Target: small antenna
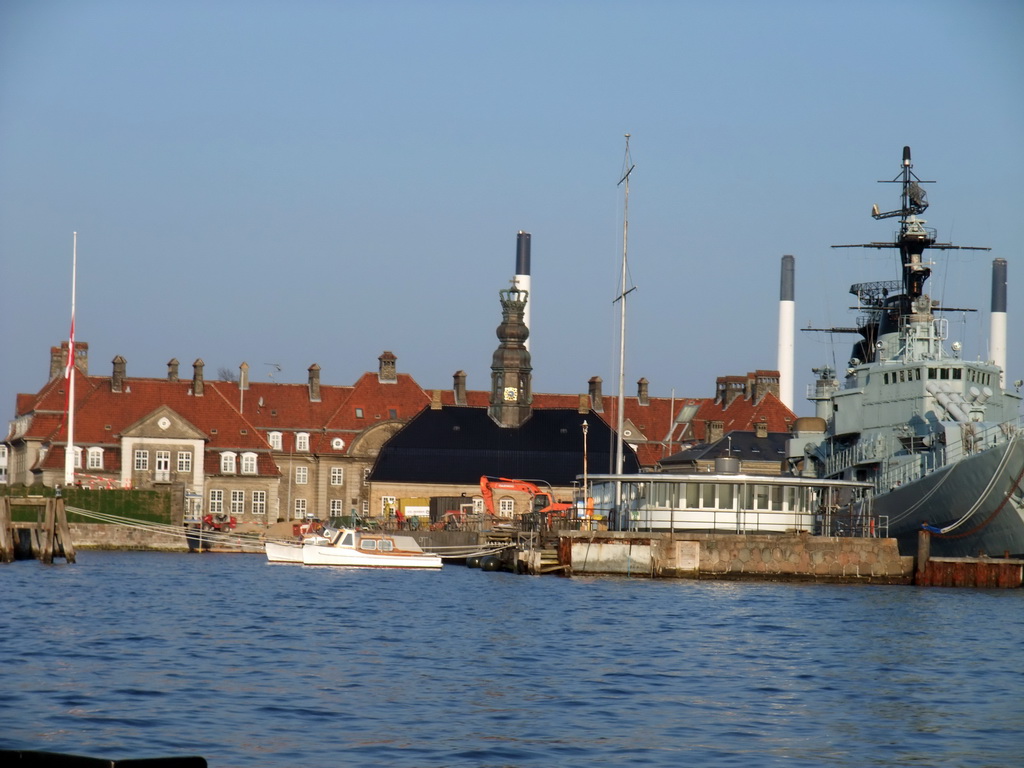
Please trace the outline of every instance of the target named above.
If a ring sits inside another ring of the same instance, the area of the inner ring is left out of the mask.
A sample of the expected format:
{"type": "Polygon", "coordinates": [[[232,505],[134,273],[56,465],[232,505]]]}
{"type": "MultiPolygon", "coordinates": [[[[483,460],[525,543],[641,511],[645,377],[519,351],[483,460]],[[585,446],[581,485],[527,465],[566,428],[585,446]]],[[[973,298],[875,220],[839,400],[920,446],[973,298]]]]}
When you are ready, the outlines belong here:
{"type": "Polygon", "coordinates": [[[274,374],[282,371],[282,366],[277,363],[264,363],[264,365],[271,366],[274,370],[268,373],[268,378],[272,381],[274,381],[274,374]]]}

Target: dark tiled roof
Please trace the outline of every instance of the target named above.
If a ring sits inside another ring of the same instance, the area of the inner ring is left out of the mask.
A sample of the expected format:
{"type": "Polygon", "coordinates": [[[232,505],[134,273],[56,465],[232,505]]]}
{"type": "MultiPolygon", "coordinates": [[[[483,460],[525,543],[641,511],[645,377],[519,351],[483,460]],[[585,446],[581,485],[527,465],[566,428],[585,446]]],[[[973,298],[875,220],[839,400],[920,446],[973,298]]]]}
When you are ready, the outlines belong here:
{"type": "Polygon", "coordinates": [[[787,441],[790,436],[788,432],[768,432],[765,437],[757,437],[755,432],[734,431],[712,443],[700,443],[679,452],[661,461],[662,469],[670,470],[677,466],[700,461],[710,461],[716,458],[730,456],[745,462],[768,462],[785,460],[787,452],[787,441]]]}
{"type": "MultiPolygon", "coordinates": [[[[473,484],[483,475],[547,482],[554,486],[570,486],[583,471],[582,421],[588,421],[587,455],[589,471],[606,472],[613,462],[613,433],[602,419],[593,412],[582,414],[576,409],[553,409],[535,410],[531,418],[520,428],[501,428],[488,415],[486,409],[466,407],[444,407],[424,410],[384,446],[371,475],[373,482],[473,484]]],[[[628,447],[624,455],[624,471],[633,473],[639,469],[635,453],[628,447]]]]}

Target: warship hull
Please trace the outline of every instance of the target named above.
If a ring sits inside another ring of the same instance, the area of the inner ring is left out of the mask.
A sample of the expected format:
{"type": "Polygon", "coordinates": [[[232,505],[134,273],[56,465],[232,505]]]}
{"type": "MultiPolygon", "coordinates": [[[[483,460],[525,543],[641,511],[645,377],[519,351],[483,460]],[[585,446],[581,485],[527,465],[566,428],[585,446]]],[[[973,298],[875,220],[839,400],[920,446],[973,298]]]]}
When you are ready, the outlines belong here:
{"type": "Polygon", "coordinates": [[[873,512],[882,522],[887,519],[889,535],[897,538],[903,554],[914,554],[918,533],[925,524],[932,531],[931,550],[932,555],[950,557],[1003,556],[1024,557],[1024,438],[1018,435],[1008,441],[944,467],[924,477],[873,497],[873,512]]]}

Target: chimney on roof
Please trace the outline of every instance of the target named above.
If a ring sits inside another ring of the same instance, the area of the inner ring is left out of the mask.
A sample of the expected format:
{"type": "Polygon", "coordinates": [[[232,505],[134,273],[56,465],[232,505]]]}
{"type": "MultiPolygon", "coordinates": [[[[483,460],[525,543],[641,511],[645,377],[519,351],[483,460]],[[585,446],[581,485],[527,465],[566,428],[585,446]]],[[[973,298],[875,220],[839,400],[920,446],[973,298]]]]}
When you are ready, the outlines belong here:
{"type": "Polygon", "coordinates": [[[459,370],[453,375],[454,401],[456,405],[466,405],[467,401],[466,390],[466,381],[467,375],[465,371],[459,370]]]}
{"type": "Polygon", "coordinates": [[[706,427],[705,442],[710,444],[722,439],[724,431],[724,422],[722,421],[715,420],[706,422],[706,427]]]}
{"type": "Polygon", "coordinates": [[[430,405],[430,410],[440,410],[442,407],[442,394],[441,390],[432,390],[432,397],[430,405]]]}
{"type": "Polygon", "coordinates": [[[753,402],[757,403],[761,401],[763,397],[769,393],[773,393],[776,397],[780,397],[780,371],[758,370],[751,374],[747,374],[752,383],[752,389],[751,393],[753,402]]]}
{"type": "Polygon", "coordinates": [[[397,382],[396,363],[397,358],[391,351],[384,351],[379,358],[379,372],[378,376],[380,383],[388,382],[392,383],[397,382]]]}
{"type": "Polygon", "coordinates": [[[62,375],[65,367],[62,361],[62,348],[57,346],[52,346],[50,350],[50,367],[48,380],[52,380],[57,378],[62,375]]]}
{"type": "Polygon", "coordinates": [[[589,394],[592,409],[596,412],[603,412],[602,391],[602,379],[598,376],[594,376],[589,381],[589,394]]]}
{"type": "Polygon", "coordinates": [[[179,362],[176,358],[172,358],[167,364],[168,371],[167,375],[168,381],[179,381],[179,362]]]}
{"type": "Polygon", "coordinates": [[[248,363],[243,361],[239,369],[239,390],[249,390],[249,367],[248,363]]]}
{"type": "Polygon", "coordinates": [[[314,362],[308,369],[308,388],[309,400],[312,402],[321,402],[320,385],[320,366],[314,362]]]}
{"type": "Polygon", "coordinates": [[[111,391],[119,393],[123,391],[124,381],[126,374],[126,359],[122,356],[118,355],[113,360],[113,371],[111,381],[111,391]]]}
{"type": "Polygon", "coordinates": [[[749,383],[747,377],[733,376],[721,376],[716,379],[716,391],[715,402],[724,408],[728,408],[734,400],[740,397],[749,395],[748,391],[749,383]]]}
{"type": "MultiPolygon", "coordinates": [[[[63,341],[59,347],[51,347],[50,354],[50,371],[49,380],[59,377],[64,375],[67,365],[69,350],[69,341],[63,341]]],[[[75,368],[83,375],[88,375],[88,342],[75,342],[75,368]]]]}
{"type": "Polygon", "coordinates": [[[197,358],[193,364],[194,373],[193,376],[193,384],[192,388],[194,396],[203,396],[204,392],[204,388],[203,369],[205,364],[201,358],[197,358]]]}
{"type": "Polygon", "coordinates": [[[760,421],[754,424],[755,430],[755,437],[762,439],[767,438],[768,434],[768,426],[766,421],[760,421]]]}
{"type": "Polygon", "coordinates": [[[589,399],[588,395],[580,394],[579,396],[578,409],[578,413],[582,414],[586,414],[590,411],[589,403],[589,399]]]}
{"type": "Polygon", "coordinates": [[[643,406],[649,405],[649,400],[648,389],[649,383],[646,378],[641,378],[638,382],[638,392],[637,397],[638,401],[638,405],[643,406]]]}

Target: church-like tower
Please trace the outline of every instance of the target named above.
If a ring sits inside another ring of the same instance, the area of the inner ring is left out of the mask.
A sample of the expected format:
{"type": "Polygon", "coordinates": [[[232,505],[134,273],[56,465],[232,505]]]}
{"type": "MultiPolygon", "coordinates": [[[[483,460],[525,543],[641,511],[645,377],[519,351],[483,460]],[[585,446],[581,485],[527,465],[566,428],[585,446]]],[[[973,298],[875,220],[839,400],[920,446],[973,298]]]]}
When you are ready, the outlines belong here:
{"type": "Polygon", "coordinates": [[[532,411],[532,391],[531,386],[532,370],[530,354],[525,344],[530,333],[524,321],[524,313],[529,291],[514,287],[499,292],[502,308],[502,322],[495,331],[500,343],[492,358],[492,383],[488,413],[500,427],[520,427],[530,418],[532,411]]]}

